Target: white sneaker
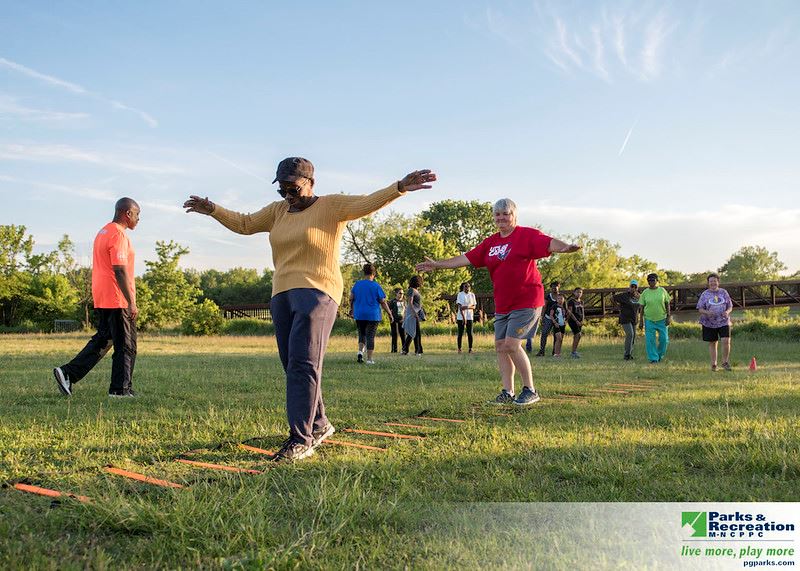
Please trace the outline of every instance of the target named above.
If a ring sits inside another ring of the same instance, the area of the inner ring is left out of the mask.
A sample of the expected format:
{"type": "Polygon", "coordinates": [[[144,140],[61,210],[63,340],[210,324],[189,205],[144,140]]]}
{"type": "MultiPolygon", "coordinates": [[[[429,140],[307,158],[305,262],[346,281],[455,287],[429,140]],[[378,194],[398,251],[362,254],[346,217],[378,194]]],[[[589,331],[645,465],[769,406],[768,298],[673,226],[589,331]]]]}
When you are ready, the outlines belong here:
{"type": "Polygon", "coordinates": [[[313,432],[312,435],[313,442],[312,443],[312,447],[315,448],[322,444],[322,442],[335,433],[335,429],[332,424],[328,423],[323,429],[318,432],[313,432]]]}
{"type": "Polygon", "coordinates": [[[368,365],[374,365],[375,363],[375,361],[373,360],[367,360],[366,363],[368,365]]]}
{"type": "Polygon", "coordinates": [[[53,368],[53,374],[57,383],[58,388],[63,394],[67,396],[71,396],[71,384],[72,384],[67,375],[65,375],[63,371],[60,367],[53,368]]]}

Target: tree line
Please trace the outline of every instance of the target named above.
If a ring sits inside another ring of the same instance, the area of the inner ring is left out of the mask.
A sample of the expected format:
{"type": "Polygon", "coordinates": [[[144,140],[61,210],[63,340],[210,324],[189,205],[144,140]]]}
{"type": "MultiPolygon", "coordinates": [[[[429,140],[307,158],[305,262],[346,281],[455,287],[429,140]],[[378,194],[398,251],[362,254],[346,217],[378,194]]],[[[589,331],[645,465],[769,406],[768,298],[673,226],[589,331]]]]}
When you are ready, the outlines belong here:
{"type": "MultiPolygon", "coordinates": [[[[361,265],[368,262],[377,265],[379,281],[388,293],[397,286],[405,290],[416,264],[427,256],[437,259],[458,255],[470,249],[495,231],[491,202],[444,200],[415,215],[389,213],[365,218],[348,224],[342,243],[342,266],[346,292],[360,276],[361,265]]],[[[91,268],[77,264],[73,242],[65,234],[51,253],[33,254],[34,239],[22,225],[0,225],[0,325],[7,329],[24,326],[50,330],[55,319],[75,319],[88,324],[92,315],[91,268]]],[[[183,324],[184,331],[198,333],[218,327],[219,306],[268,302],[271,296],[272,271],[240,268],[225,271],[180,269],[180,259],[189,252],[188,248],[172,241],[158,241],[156,245],[156,260],[145,260],[146,272],[136,279],[140,328],[155,329],[183,324]]],[[[637,255],[627,257],[620,254],[620,245],[601,238],[581,235],[558,237],[583,246],[577,254],[547,258],[538,263],[545,284],[557,279],[565,290],[580,286],[585,288],[624,287],[632,277],[641,278],[649,272],[659,272],[662,283],[676,285],[681,283],[702,284],[711,270],[690,274],[667,268],[637,255]]],[[[776,280],[787,269],[776,253],[759,246],[746,246],[735,252],[716,270],[726,282],[776,280]]],[[[451,309],[439,296],[456,294],[462,281],[471,281],[475,292],[490,293],[493,287],[485,269],[459,268],[425,275],[424,296],[431,315],[447,316],[451,309]]]]}

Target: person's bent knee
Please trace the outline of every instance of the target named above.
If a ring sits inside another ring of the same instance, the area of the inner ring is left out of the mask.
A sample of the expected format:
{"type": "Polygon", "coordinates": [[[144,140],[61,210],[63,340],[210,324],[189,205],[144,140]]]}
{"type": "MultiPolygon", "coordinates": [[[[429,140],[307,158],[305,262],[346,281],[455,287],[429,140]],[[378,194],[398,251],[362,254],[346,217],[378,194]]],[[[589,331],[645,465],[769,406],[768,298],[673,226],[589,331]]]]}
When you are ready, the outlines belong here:
{"type": "Polygon", "coordinates": [[[502,339],[495,342],[496,351],[500,353],[513,353],[519,349],[523,340],[509,337],[502,339]]]}

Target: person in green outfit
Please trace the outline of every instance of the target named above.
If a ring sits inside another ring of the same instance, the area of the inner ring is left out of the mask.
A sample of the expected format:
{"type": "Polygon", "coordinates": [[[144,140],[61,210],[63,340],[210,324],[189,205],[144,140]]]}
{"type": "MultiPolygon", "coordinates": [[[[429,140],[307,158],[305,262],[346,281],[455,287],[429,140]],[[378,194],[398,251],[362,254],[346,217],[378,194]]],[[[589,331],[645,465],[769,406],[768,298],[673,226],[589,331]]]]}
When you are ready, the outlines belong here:
{"type": "Polygon", "coordinates": [[[639,303],[641,314],[640,328],[645,328],[645,342],[647,355],[650,363],[657,363],[663,360],[666,354],[669,341],[668,327],[671,323],[670,306],[670,297],[666,290],[658,285],[658,276],[654,272],[647,275],[648,287],[641,292],[639,299],[639,303]]]}

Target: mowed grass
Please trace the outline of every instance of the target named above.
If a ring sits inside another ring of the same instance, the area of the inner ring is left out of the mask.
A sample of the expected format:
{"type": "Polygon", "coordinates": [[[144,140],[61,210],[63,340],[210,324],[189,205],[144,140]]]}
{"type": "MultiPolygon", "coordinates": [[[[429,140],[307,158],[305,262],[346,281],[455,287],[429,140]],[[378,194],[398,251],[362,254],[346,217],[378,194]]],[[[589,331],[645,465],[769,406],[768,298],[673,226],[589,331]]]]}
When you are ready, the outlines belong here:
{"type": "MultiPolygon", "coordinates": [[[[283,374],[272,337],[205,338],[141,336],[135,376],[136,400],[107,398],[111,360],[107,356],[67,399],[58,393],[50,370],[73,356],[86,343],[85,333],[59,336],[7,335],[0,338],[0,480],[9,484],[21,481],[93,498],[89,505],[68,499],[56,502],[9,488],[0,490],[0,568],[247,568],[472,568],[526,565],[536,550],[548,548],[542,530],[533,530],[531,551],[511,549],[503,533],[470,533],[441,517],[454,502],[796,501],[800,495],[800,357],[797,344],[734,340],[734,372],[710,373],[705,342],[684,340],[672,342],[666,363],[648,366],[640,343],[637,362],[623,362],[620,340],[585,339],[580,360],[532,359],[542,403],[523,409],[485,405],[500,389],[491,337],[478,337],[476,355],[456,355],[453,336],[425,337],[423,358],[388,354],[388,338],[379,338],[375,367],[355,364],[355,338],[333,337],[325,364],[324,399],[338,439],[386,448],[385,453],[325,444],[312,459],[293,465],[270,465],[266,457],[238,448],[240,442],[275,450],[286,435],[283,374]],[[181,453],[199,449],[191,459],[263,470],[263,475],[229,474],[174,462],[181,453]],[[107,464],[184,484],[184,489],[166,489],[106,474],[107,464]],[[344,432],[347,427],[425,436],[417,442],[344,432]],[[466,420],[460,424],[416,419],[421,412],[428,416],[466,420]],[[619,383],[653,388],[619,393],[619,383]],[[760,370],[751,374],[746,366],[755,354],[760,370]],[[420,425],[424,428],[388,426],[386,422],[420,425]],[[563,394],[587,395],[572,401],[563,394]]],[[[575,562],[563,553],[549,568],[574,567],[575,562]]]]}

